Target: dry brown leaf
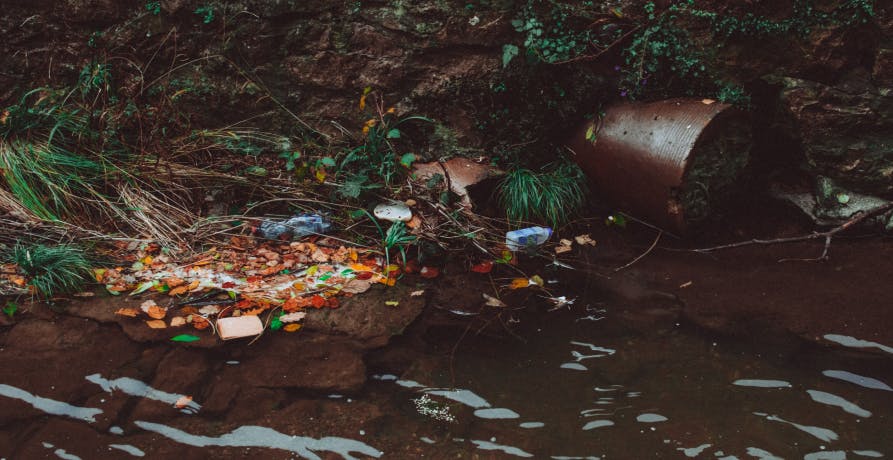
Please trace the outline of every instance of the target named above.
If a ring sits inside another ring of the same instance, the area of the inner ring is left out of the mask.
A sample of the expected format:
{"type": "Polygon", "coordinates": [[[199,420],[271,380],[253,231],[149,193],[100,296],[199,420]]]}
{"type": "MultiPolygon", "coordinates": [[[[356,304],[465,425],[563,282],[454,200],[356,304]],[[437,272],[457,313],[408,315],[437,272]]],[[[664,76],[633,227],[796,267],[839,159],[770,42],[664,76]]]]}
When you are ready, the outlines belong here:
{"type": "Polygon", "coordinates": [[[134,317],[138,316],[139,312],[140,311],[134,308],[120,308],[114,313],[117,315],[129,317],[134,317]]]}
{"type": "Polygon", "coordinates": [[[189,291],[189,290],[188,286],[182,285],[169,291],[168,294],[170,296],[178,296],[184,294],[189,291]]]}
{"type": "Polygon", "coordinates": [[[562,246],[556,246],[554,250],[555,254],[561,254],[572,251],[572,247],[570,246],[560,245],[562,246]]]}
{"type": "Polygon", "coordinates": [[[166,316],[167,310],[163,307],[157,305],[153,305],[148,308],[146,312],[148,316],[154,319],[158,320],[162,319],[166,316]]]}
{"type": "Polygon", "coordinates": [[[163,281],[168,287],[172,289],[180,286],[186,283],[185,279],[174,277],[163,280],[163,281]]]}
{"type": "Polygon", "coordinates": [[[167,328],[167,326],[165,322],[161,320],[150,320],[146,321],[147,326],[148,326],[153,329],[163,329],[167,328]]]}
{"type": "Polygon", "coordinates": [[[174,404],[174,408],[181,409],[189,405],[190,402],[192,402],[193,398],[192,396],[188,396],[184,395],[185,396],[181,396],[174,404]]]}
{"type": "Polygon", "coordinates": [[[173,317],[170,321],[170,327],[177,327],[182,326],[186,324],[186,322],[185,318],[178,316],[177,317],[173,317]]]}
{"type": "Polygon", "coordinates": [[[591,238],[589,234],[581,234],[583,235],[579,235],[574,238],[578,245],[587,245],[595,246],[596,242],[591,238]]]}
{"type": "Polygon", "coordinates": [[[353,279],[344,284],[341,292],[345,293],[354,294],[358,294],[363,293],[369,290],[371,286],[371,282],[368,280],[353,279]]]}
{"type": "Polygon", "coordinates": [[[203,315],[210,315],[217,314],[220,310],[220,306],[218,305],[208,305],[201,308],[200,308],[198,312],[203,315]]]}
{"type": "Polygon", "coordinates": [[[187,290],[192,291],[198,288],[200,284],[200,280],[193,280],[188,286],[187,290]]]}
{"type": "Polygon", "coordinates": [[[329,260],[329,256],[319,249],[317,249],[312,253],[311,258],[314,262],[328,262],[329,260]]]}
{"type": "Polygon", "coordinates": [[[418,290],[410,293],[410,297],[416,297],[421,296],[423,295],[425,291],[423,290],[418,290]]]}
{"type": "Polygon", "coordinates": [[[411,229],[415,229],[420,227],[422,223],[422,221],[420,217],[416,215],[414,215],[405,225],[411,229]]]}
{"type": "Polygon", "coordinates": [[[290,323],[299,321],[306,317],[306,312],[295,312],[293,313],[285,314],[279,317],[280,322],[285,323],[290,323]]]}
{"type": "Polygon", "coordinates": [[[85,298],[94,297],[96,293],[86,291],[84,292],[80,292],[72,294],[74,297],[85,298]]]}
{"type": "Polygon", "coordinates": [[[489,295],[485,293],[482,293],[483,298],[486,300],[485,305],[493,307],[507,307],[507,305],[497,298],[489,295]]]}
{"type": "Polygon", "coordinates": [[[203,317],[196,315],[192,315],[192,324],[194,328],[198,330],[202,330],[210,327],[210,322],[203,317]]]}

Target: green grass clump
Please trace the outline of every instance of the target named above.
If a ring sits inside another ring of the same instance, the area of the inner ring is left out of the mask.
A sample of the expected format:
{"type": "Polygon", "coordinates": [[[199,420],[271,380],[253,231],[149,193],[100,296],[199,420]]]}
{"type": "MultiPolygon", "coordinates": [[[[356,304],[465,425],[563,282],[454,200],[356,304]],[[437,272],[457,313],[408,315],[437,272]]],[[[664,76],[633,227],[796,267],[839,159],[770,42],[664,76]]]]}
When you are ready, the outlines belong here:
{"type": "Polygon", "coordinates": [[[555,227],[568,222],[573,214],[581,209],[585,201],[587,190],[583,174],[577,166],[569,163],[561,163],[546,168],[543,172],[537,172],[524,168],[515,169],[509,172],[500,184],[498,195],[499,204],[504,209],[509,220],[514,222],[531,221],[547,223],[555,227]]]}
{"type": "Polygon", "coordinates": [[[90,270],[91,266],[83,250],[73,245],[48,246],[40,244],[27,245],[18,244],[13,247],[11,256],[12,260],[19,268],[23,272],[31,278],[29,284],[34,287],[36,292],[48,297],[58,293],[76,291],[81,288],[90,270]]]}

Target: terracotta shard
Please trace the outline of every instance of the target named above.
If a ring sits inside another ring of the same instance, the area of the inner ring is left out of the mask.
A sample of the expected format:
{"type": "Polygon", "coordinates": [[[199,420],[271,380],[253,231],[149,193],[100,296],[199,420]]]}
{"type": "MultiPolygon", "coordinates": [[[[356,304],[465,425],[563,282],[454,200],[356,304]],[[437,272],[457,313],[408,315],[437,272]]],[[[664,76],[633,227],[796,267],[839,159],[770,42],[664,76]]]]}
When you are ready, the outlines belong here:
{"type": "Polygon", "coordinates": [[[462,204],[467,207],[471,207],[471,202],[468,196],[467,188],[489,178],[499,176],[503,172],[486,164],[480,164],[466,158],[457,157],[444,162],[436,162],[417,164],[413,165],[413,175],[420,180],[426,180],[437,174],[444,175],[444,180],[448,182],[451,190],[461,197],[462,204]]]}

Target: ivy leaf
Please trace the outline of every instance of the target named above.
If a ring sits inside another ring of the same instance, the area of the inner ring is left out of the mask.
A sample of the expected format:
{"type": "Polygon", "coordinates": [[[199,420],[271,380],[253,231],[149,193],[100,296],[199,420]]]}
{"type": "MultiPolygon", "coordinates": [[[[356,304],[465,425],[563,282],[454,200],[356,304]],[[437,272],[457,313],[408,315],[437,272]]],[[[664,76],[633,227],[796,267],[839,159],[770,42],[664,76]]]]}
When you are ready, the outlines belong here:
{"type": "Polygon", "coordinates": [[[283,327],[283,323],[280,319],[283,313],[279,310],[274,316],[270,323],[270,329],[275,331],[280,329],[283,327]]]}
{"type": "Polygon", "coordinates": [[[268,172],[266,168],[259,166],[254,165],[249,167],[245,169],[245,173],[251,175],[261,177],[267,176],[268,172]]]}
{"type": "Polygon", "coordinates": [[[187,334],[182,334],[173,337],[172,336],[170,340],[174,342],[181,342],[186,343],[198,341],[201,339],[195,335],[187,334]]]}
{"type": "Polygon", "coordinates": [[[401,136],[401,132],[397,129],[395,128],[388,131],[387,136],[388,139],[399,139],[401,136]]]}
{"type": "Polygon", "coordinates": [[[5,304],[7,305],[2,308],[3,313],[4,313],[11,318],[12,318],[18,309],[18,308],[17,304],[11,301],[9,301],[5,304]]]}
{"type": "Polygon", "coordinates": [[[400,160],[400,164],[407,168],[410,168],[417,158],[415,154],[411,153],[407,153],[402,156],[400,160]]]}
{"type": "Polygon", "coordinates": [[[507,67],[507,66],[513,58],[519,54],[519,49],[516,45],[508,44],[504,44],[503,49],[502,60],[503,68],[507,67]]]}
{"type": "Polygon", "coordinates": [[[325,157],[320,160],[321,164],[328,167],[332,167],[336,166],[336,163],[334,159],[330,157],[325,157]]]}

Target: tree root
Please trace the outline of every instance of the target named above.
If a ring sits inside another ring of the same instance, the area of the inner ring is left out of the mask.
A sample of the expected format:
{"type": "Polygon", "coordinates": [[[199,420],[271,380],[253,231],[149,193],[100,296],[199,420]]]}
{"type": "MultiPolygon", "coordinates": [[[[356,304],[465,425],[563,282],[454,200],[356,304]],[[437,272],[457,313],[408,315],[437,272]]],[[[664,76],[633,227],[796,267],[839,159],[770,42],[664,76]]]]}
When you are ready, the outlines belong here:
{"type": "Polygon", "coordinates": [[[822,253],[819,257],[814,258],[796,259],[782,259],[778,262],[793,261],[804,261],[811,262],[829,260],[829,251],[832,240],[835,235],[852,227],[869,218],[883,214],[893,208],[893,201],[867,211],[859,213],[840,225],[824,232],[815,232],[811,234],[792,237],[769,239],[754,239],[705,248],[693,249],[692,252],[704,253],[758,244],[763,245],[770,245],[806,241],[817,239],[824,239],[824,245],[822,253]]]}

